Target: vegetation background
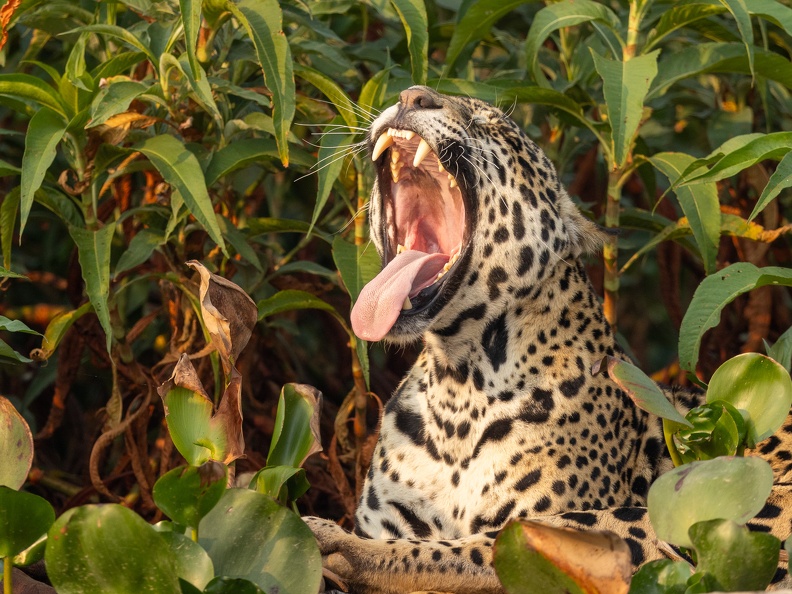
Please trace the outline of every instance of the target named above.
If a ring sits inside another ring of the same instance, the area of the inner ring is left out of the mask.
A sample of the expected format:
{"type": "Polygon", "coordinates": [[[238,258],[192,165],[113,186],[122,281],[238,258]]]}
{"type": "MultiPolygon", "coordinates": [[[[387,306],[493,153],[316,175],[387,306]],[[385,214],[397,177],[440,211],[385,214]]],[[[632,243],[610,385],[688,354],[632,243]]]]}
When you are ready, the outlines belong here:
{"type": "MultiPolygon", "coordinates": [[[[24,416],[36,436],[36,457],[28,488],[53,502],[58,512],[91,501],[120,500],[151,521],[161,516],[150,495],[155,479],[182,462],[169,437],[156,387],[167,380],[180,354],[189,353],[205,385],[222,394],[222,375],[197,311],[197,276],[185,262],[196,260],[242,287],[258,303],[259,322],[240,360],[246,457],[237,461],[237,472],[263,467],[282,385],[296,380],[323,391],[323,455],[310,458],[305,466],[312,487],[299,502],[300,512],[349,520],[371,451],[379,410],[416,354],[357,343],[347,324],[350,301],[380,264],[366,238],[365,209],[371,174],[363,139],[371,119],[414,82],[488,100],[508,112],[553,159],[570,193],[593,218],[621,233],[589,270],[623,339],[642,367],[664,381],[689,381],[677,362],[677,333],[693,293],[703,278],[735,262],[789,267],[789,233],[792,114],[792,8],[776,0],[556,2],[473,0],[314,1],[240,0],[9,0],[0,11],[4,33],[0,59],[0,282],[0,389],[24,416]],[[667,193],[669,184],[733,153],[738,165],[667,193]]],[[[743,351],[761,351],[792,324],[789,289],[766,286],[736,298],[700,346],[697,371],[704,380],[726,359],[743,351]]]]}

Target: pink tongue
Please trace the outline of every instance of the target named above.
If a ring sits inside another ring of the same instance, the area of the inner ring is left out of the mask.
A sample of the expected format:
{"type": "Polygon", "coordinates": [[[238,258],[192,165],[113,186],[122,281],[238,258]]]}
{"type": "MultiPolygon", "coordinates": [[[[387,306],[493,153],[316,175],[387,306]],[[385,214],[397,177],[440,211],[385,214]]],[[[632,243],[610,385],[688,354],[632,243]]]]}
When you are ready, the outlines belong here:
{"type": "Polygon", "coordinates": [[[356,335],[362,339],[370,341],[377,341],[383,338],[393,326],[401,311],[406,298],[416,294],[424,288],[432,284],[449,258],[446,254],[438,253],[431,254],[413,250],[407,250],[398,255],[370,282],[364,287],[351,312],[352,327],[356,335]]]}

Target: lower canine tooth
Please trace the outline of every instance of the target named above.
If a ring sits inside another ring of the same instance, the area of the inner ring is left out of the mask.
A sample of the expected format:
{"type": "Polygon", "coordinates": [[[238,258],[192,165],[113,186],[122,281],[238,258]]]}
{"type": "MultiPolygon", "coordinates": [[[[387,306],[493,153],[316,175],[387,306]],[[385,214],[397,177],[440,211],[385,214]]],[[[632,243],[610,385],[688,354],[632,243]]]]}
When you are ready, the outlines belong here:
{"type": "Polygon", "coordinates": [[[402,252],[406,251],[406,247],[404,245],[400,244],[398,244],[397,247],[397,254],[401,254],[402,252]]]}
{"type": "Polygon", "coordinates": [[[431,151],[431,149],[426,141],[422,138],[417,148],[414,158],[413,163],[413,167],[418,167],[424,159],[431,151]]]}
{"type": "Polygon", "coordinates": [[[454,177],[450,175],[449,176],[449,186],[450,188],[454,188],[457,187],[457,183],[454,177]]]}
{"type": "Polygon", "coordinates": [[[442,164],[438,158],[438,172],[443,173],[441,172],[445,172],[445,169],[442,164]]]}
{"type": "Polygon", "coordinates": [[[403,305],[402,310],[408,310],[412,309],[412,305],[410,300],[409,297],[406,297],[403,305]]]}

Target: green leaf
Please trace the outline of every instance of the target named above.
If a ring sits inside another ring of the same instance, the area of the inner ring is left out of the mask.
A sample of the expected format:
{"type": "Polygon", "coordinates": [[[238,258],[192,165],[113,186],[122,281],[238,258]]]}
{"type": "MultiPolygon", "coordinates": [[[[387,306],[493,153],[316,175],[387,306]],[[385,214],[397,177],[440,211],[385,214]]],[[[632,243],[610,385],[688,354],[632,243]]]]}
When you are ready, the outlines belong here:
{"type": "Polygon", "coordinates": [[[274,592],[276,586],[281,594],[304,594],[318,591],[322,573],[321,558],[315,538],[310,530],[296,514],[278,504],[269,497],[248,489],[229,489],[215,508],[202,520],[199,541],[213,561],[216,575],[241,577],[250,580],[266,592],[274,592]]]}
{"type": "Polygon", "coordinates": [[[295,71],[297,75],[317,88],[329,99],[348,126],[354,128],[358,126],[358,108],[350,99],[340,86],[329,77],[314,69],[305,66],[295,65],[295,71]]]}
{"type": "Polygon", "coordinates": [[[165,181],[175,187],[180,193],[187,207],[224,253],[228,255],[218,222],[207,190],[203,172],[197,159],[182,143],[172,136],[165,134],[147,139],[132,148],[143,153],[159,171],[165,181]]]}
{"type": "Polygon", "coordinates": [[[47,539],[46,531],[32,544],[17,554],[12,559],[12,564],[15,566],[22,567],[30,565],[44,558],[47,539]]]}
{"type": "Polygon", "coordinates": [[[737,454],[743,444],[747,430],[745,422],[741,414],[734,406],[723,400],[719,400],[693,409],[688,412],[685,418],[691,424],[690,428],[682,428],[673,435],[680,445],[678,449],[684,462],[713,459],[719,456],[733,456],[737,454]]]}
{"type": "Polygon", "coordinates": [[[729,519],[742,524],[753,518],[762,508],[772,488],[773,474],[769,464],[763,459],[756,457],[720,457],[712,460],[693,462],[678,467],[660,476],[651,486],[647,504],[651,523],[658,538],[673,544],[690,548],[693,544],[688,535],[689,528],[695,523],[718,518],[729,519]]]}
{"type": "Polygon", "coordinates": [[[749,12],[745,0],[720,0],[720,3],[725,6],[732,15],[737,23],[737,27],[744,44],[748,58],[749,70],[753,79],[755,75],[754,70],[754,43],[753,30],[749,12]]]}
{"type": "Polygon", "coordinates": [[[357,246],[345,240],[339,234],[333,242],[333,259],[354,305],[363,287],[375,277],[381,270],[381,261],[375,249],[371,243],[357,246]]]}
{"type": "Polygon", "coordinates": [[[26,101],[32,101],[55,112],[63,117],[67,116],[65,107],[60,97],[55,89],[38,78],[27,74],[0,74],[0,95],[26,101]]]}
{"type": "Polygon", "coordinates": [[[21,173],[21,169],[1,159],[0,160],[0,177],[15,175],[19,175],[21,173]]]}
{"type": "Polygon", "coordinates": [[[289,164],[289,151],[287,136],[295,111],[295,92],[292,57],[288,42],[282,29],[282,12],[277,0],[240,0],[236,2],[229,0],[227,7],[240,22],[253,42],[259,62],[263,70],[264,78],[268,88],[272,91],[273,116],[276,132],[276,139],[281,161],[286,168],[289,164]]]}
{"type": "Polygon", "coordinates": [[[782,190],[792,186],[792,152],[787,152],[781,159],[757,201],[748,219],[750,222],[779,195],[782,190]]]}
{"type": "Polygon", "coordinates": [[[739,410],[747,411],[749,415],[747,421],[749,442],[747,446],[752,447],[773,434],[783,423],[792,405],[792,381],[788,372],[781,364],[766,356],[756,353],[744,353],[728,360],[715,371],[708,386],[707,401],[726,401],[739,410]]]}
{"type": "Polygon", "coordinates": [[[319,391],[309,385],[289,383],[284,386],[280,394],[273,433],[266,466],[282,466],[301,467],[309,455],[322,451],[319,425],[322,397],[319,391]]]}
{"type": "Polygon", "coordinates": [[[714,519],[709,521],[697,523],[690,527],[689,534],[697,555],[697,572],[708,573],[713,577],[718,589],[728,592],[747,591],[763,591],[770,583],[778,567],[780,540],[771,534],[759,532],[752,532],[746,527],[729,520],[714,519]]]}
{"type": "Polygon", "coordinates": [[[118,277],[121,273],[131,269],[147,261],[155,250],[166,242],[166,238],[163,231],[148,228],[144,228],[139,231],[130,241],[127,249],[123,252],[116,265],[114,277],[118,277]]]}
{"type": "Polygon", "coordinates": [[[290,466],[267,466],[256,473],[251,482],[251,487],[258,492],[269,496],[277,500],[283,505],[289,505],[306,492],[311,487],[306,477],[304,469],[290,466]]]}
{"type": "Polygon", "coordinates": [[[603,89],[608,117],[612,132],[612,148],[616,167],[623,167],[630,153],[630,149],[637,133],[643,114],[644,101],[651,83],[657,74],[657,58],[660,50],[625,61],[608,59],[600,56],[592,49],[591,51],[596,69],[603,80],[603,89]]]}
{"type": "Polygon", "coordinates": [[[525,52],[526,62],[536,83],[543,87],[550,87],[550,84],[542,72],[538,55],[540,49],[550,34],[559,29],[593,21],[603,24],[615,32],[620,28],[620,21],[617,15],[607,6],[588,0],[565,0],[545,7],[535,15],[525,42],[525,52]]]}
{"type": "MultiPolygon", "coordinates": [[[[690,226],[699,249],[706,272],[709,274],[715,271],[720,234],[720,207],[718,198],[717,189],[714,183],[696,186],[676,186],[675,191],[677,198],[690,226]]],[[[656,154],[650,158],[651,163],[664,174],[672,185],[676,184],[682,174],[695,160],[692,156],[682,153],[665,152],[656,154]]]]}
{"type": "Polygon", "coordinates": [[[426,83],[428,71],[428,43],[429,39],[428,26],[428,19],[425,5],[423,0],[391,0],[391,4],[398,14],[405,29],[411,62],[412,80],[414,84],[421,85],[426,83]]]}
{"type": "Polygon", "coordinates": [[[766,343],[767,351],[767,355],[779,363],[788,371],[792,371],[792,326],[789,327],[770,348],[766,343]]]}
{"type": "Polygon", "coordinates": [[[181,387],[175,386],[162,395],[169,432],[174,444],[179,452],[191,466],[199,466],[210,460],[222,460],[225,447],[225,437],[221,429],[210,422],[214,411],[212,402],[204,395],[196,391],[181,387]]]}
{"type": "Polygon", "coordinates": [[[608,376],[629,396],[638,407],[652,414],[685,426],[691,426],[689,422],[678,412],[653,380],[637,367],[629,362],[611,356],[607,356],[591,370],[593,374],[604,372],[606,368],[602,363],[606,363],[608,376]]]}
{"type": "Polygon", "coordinates": [[[371,120],[375,118],[378,111],[384,104],[387,96],[387,89],[390,76],[390,69],[383,69],[370,78],[363,86],[358,99],[358,106],[360,111],[371,120]]]}
{"type": "Polygon", "coordinates": [[[202,591],[214,576],[214,570],[212,562],[208,555],[200,545],[185,535],[174,531],[162,531],[158,534],[167,544],[174,562],[176,576],[202,591]]]}
{"type": "MultiPolygon", "coordinates": [[[[310,228],[310,224],[299,220],[263,217],[253,218],[247,220],[248,227],[252,235],[259,235],[273,233],[293,233],[306,234],[310,228]]],[[[314,228],[314,235],[329,243],[333,242],[333,236],[314,228]]]]}
{"type": "Polygon", "coordinates": [[[24,279],[29,278],[22,274],[16,273],[1,266],[0,267],[0,278],[9,278],[24,279]]]}
{"type": "Polygon", "coordinates": [[[12,320],[4,316],[0,315],[0,330],[4,330],[10,332],[20,332],[42,336],[40,333],[28,327],[25,323],[20,320],[12,320]]]}
{"type": "MultiPolygon", "coordinates": [[[[350,146],[354,139],[354,135],[326,134],[321,137],[317,163],[318,173],[318,183],[317,198],[315,203],[311,221],[311,232],[327,202],[332,188],[343,168],[350,151],[350,146]]],[[[332,121],[340,124],[338,117],[332,121]]]]}
{"type": "Polygon", "coordinates": [[[6,486],[0,484],[0,558],[7,557],[12,557],[26,549],[46,533],[55,520],[54,508],[42,497],[22,491],[17,491],[6,486]]]}
{"type": "Polygon", "coordinates": [[[206,77],[205,76],[196,56],[196,51],[199,31],[201,23],[201,0],[179,0],[181,19],[184,27],[185,41],[188,60],[193,76],[196,81],[206,77]]]}
{"type": "Polygon", "coordinates": [[[211,86],[202,67],[197,61],[194,67],[190,66],[185,56],[181,56],[178,61],[179,68],[187,79],[193,92],[192,96],[216,121],[221,129],[223,119],[214,98],[211,86]],[[192,74],[197,71],[197,74],[192,74]]]}
{"type": "Polygon", "coordinates": [[[537,0],[475,0],[463,11],[458,11],[459,20],[456,24],[446,52],[445,63],[445,76],[450,75],[458,58],[464,49],[470,45],[479,41],[490,34],[492,28],[502,17],[523,4],[537,0]]]}
{"type": "Polygon", "coordinates": [[[649,51],[663,39],[672,33],[697,21],[725,12],[727,8],[714,4],[705,4],[701,3],[687,4],[679,3],[664,10],[660,19],[650,33],[643,49],[643,53],[649,51]]]}
{"type": "Polygon", "coordinates": [[[792,132],[778,132],[760,136],[720,158],[710,170],[693,177],[687,177],[683,183],[688,184],[702,183],[718,181],[736,174],[744,169],[767,159],[773,159],[777,160],[787,155],[792,148],[792,132]]]}
{"type": "Polygon", "coordinates": [[[686,594],[687,580],[692,576],[692,570],[689,564],[683,561],[673,561],[669,559],[659,559],[643,564],[631,579],[629,594],[686,594]]]}
{"type": "Polygon", "coordinates": [[[771,267],[759,268],[747,262],[740,262],[729,266],[705,278],[697,289],[682,321],[679,340],[679,352],[680,366],[690,372],[694,372],[702,337],[705,332],[718,324],[722,309],[736,297],[755,288],[768,285],[792,286],[792,270],[781,267],[771,267]]]}
{"type": "Polygon", "coordinates": [[[67,124],[61,115],[44,106],[33,117],[30,121],[25,139],[25,149],[22,162],[21,180],[20,215],[20,238],[24,230],[32,205],[35,193],[41,186],[47,171],[55,158],[57,146],[65,135],[67,124]]]}
{"type": "Polygon", "coordinates": [[[100,229],[95,231],[73,226],[69,226],[69,232],[77,247],[82,276],[90,302],[106,335],[106,348],[110,353],[113,335],[108,302],[110,275],[110,266],[111,244],[116,224],[112,222],[100,229]]]}
{"type": "Polygon", "coordinates": [[[46,329],[42,342],[42,347],[38,349],[32,354],[37,361],[45,361],[52,355],[62,339],[75,321],[92,310],[93,306],[89,301],[75,310],[68,311],[57,315],[51,319],[46,329]]]}
{"type": "Polygon", "coordinates": [[[53,525],[49,532],[45,558],[48,576],[59,594],[89,594],[147,592],[162,594],[180,594],[181,590],[175,570],[176,564],[165,540],[144,520],[133,511],[116,504],[86,505],[68,510],[53,525]]]}
{"type": "Polygon", "coordinates": [[[84,26],[67,33],[94,33],[98,36],[106,36],[113,37],[122,41],[128,45],[144,53],[146,57],[150,60],[151,64],[155,66],[159,63],[156,56],[148,46],[132,33],[126,29],[122,27],[114,25],[98,24],[84,26]]]}
{"type": "Polygon", "coordinates": [[[267,594],[254,583],[249,580],[241,578],[234,578],[226,576],[219,576],[210,581],[203,591],[203,594],[267,594]]]}
{"type": "Polygon", "coordinates": [[[12,489],[20,489],[26,480],[33,460],[33,438],[28,424],[8,399],[0,395],[0,425],[3,429],[0,433],[0,457],[4,462],[0,467],[0,486],[6,486],[12,489]]]}
{"type": "MultiPolygon", "coordinates": [[[[255,138],[235,141],[216,152],[213,156],[206,170],[206,183],[207,187],[214,185],[220,178],[236,170],[258,162],[264,159],[280,159],[277,143],[270,139],[255,138]]],[[[292,161],[296,164],[308,169],[315,164],[315,160],[303,151],[292,148],[290,154],[292,161]]]]}
{"type": "Polygon", "coordinates": [[[260,272],[264,273],[265,271],[256,252],[248,242],[247,236],[236,227],[232,222],[222,215],[218,215],[218,219],[223,235],[242,259],[252,264],[254,268],[260,272]]]}
{"type": "Polygon", "coordinates": [[[224,464],[211,460],[199,466],[184,465],[173,469],[160,477],[155,483],[152,493],[155,504],[171,519],[181,524],[197,529],[201,520],[217,503],[225,491],[227,479],[227,470],[224,464]]]}
{"type": "Polygon", "coordinates": [[[126,111],[132,101],[142,94],[149,90],[149,86],[139,82],[130,80],[122,80],[111,83],[100,90],[91,104],[89,128],[105,123],[110,117],[126,111]]]}

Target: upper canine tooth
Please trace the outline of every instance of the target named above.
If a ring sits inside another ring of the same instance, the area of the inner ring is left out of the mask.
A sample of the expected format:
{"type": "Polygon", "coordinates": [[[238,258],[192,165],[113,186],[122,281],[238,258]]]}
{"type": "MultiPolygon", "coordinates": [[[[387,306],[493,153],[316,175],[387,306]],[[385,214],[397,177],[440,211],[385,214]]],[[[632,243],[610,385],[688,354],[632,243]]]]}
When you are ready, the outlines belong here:
{"type": "Polygon", "coordinates": [[[415,156],[413,162],[413,167],[418,167],[424,159],[431,151],[431,149],[426,141],[422,137],[416,151],[415,156]]]}
{"type": "Polygon", "coordinates": [[[372,155],[372,161],[376,161],[386,149],[394,143],[394,138],[387,133],[381,134],[376,143],[372,155]]]}

